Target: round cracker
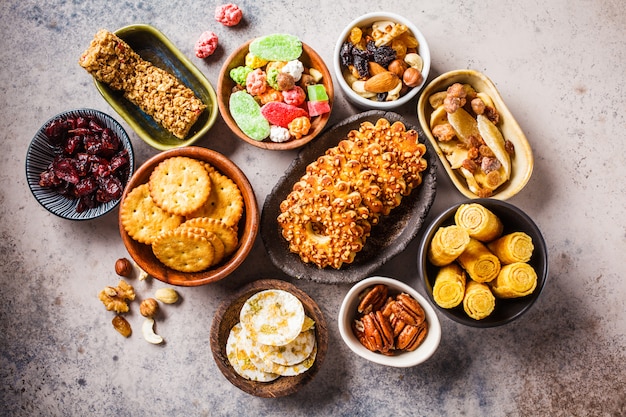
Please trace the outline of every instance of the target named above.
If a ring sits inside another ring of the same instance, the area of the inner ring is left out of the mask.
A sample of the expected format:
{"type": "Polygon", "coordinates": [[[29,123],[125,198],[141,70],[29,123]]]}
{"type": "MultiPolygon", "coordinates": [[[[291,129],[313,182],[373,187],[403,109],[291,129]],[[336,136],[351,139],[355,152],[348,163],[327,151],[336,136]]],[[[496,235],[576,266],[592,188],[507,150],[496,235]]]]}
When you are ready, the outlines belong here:
{"type": "Polygon", "coordinates": [[[180,227],[182,228],[186,228],[192,232],[201,234],[209,240],[212,244],[215,250],[213,263],[210,265],[213,266],[219,264],[223,259],[225,255],[225,246],[223,242],[217,234],[206,229],[198,227],[194,227],[184,222],[180,227]]]}
{"type": "Polygon", "coordinates": [[[183,272],[198,272],[208,268],[212,265],[215,255],[215,249],[204,229],[192,230],[180,227],[171,231],[162,234],[152,243],[152,249],[155,256],[165,265],[175,270],[183,272]]]}
{"type": "Polygon", "coordinates": [[[211,191],[211,181],[203,163],[192,158],[179,156],[167,158],[157,165],[151,174],[149,181],[150,193],[156,204],[164,210],[171,213],[186,216],[201,207],[207,200],[211,191]]]}
{"type": "Polygon", "coordinates": [[[300,374],[306,371],[311,368],[315,360],[317,352],[317,343],[315,342],[312,350],[310,355],[301,362],[291,365],[282,365],[269,361],[265,362],[265,366],[263,368],[266,372],[270,372],[282,376],[295,376],[300,374]]]}
{"type": "Polygon", "coordinates": [[[215,233],[220,239],[224,245],[224,256],[228,256],[235,251],[238,245],[238,238],[237,231],[233,228],[220,221],[221,220],[205,217],[197,217],[186,220],[183,224],[186,227],[198,227],[215,233]]]}
{"type": "Polygon", "coordinates": [[[280,346],[285,345],[292,341],[300,334],[305,318],[305,312],[302,303],[295,295],[283,290],[270,289],[258,292],[245,301],[240,313],[240,321],[248,336],[255,342],[267,345],[280,346]]]}
{"type": "Polygon", "coordinates": [[[250,359],[246,351],[243,347],[246,342],[246,337],[243,331],[242,324],[238,323],[231,329],[227,339],[226,350],[227,357],[231,365],[237,374],[249,380],[263,382],[269,382],[277,379],[280,375],[265,372],[258,369],[250,359]]]}
{"type": "Polygon", "coordinates": [[[315,330],[311,329],[300,333],[294,340],[283,346],[274,346],[261,344],[257,345],[257,355],[266,363],[288,366],[295,365],[304,361],[310,356],[316,343],[315,334],[315,330]]]}
{"type": "Polygon", "coordinates": [[[235,182],[228,177],[215,170],[211,165],[205,163],[205,168],[208,173],[211,184],[211,191],[206,202],[195,211],[188,215],[188,217],[208,217],[217,219],[232,227],[236,227],[243,214],[244,205],[243,198],[241,191],[235,182]]]}
{"type": "Polygon", "coordinates": [[[185,220],[182,216],[171,214],[161,209],[150,196],[149,188],[148,184],[141,184],[130,191],[125,198],[120,208],[120,216],[122,224],[125,230],[131,238],[141,243],[151,245],[156,238],[163,233],[176,229],[185,220]]]}

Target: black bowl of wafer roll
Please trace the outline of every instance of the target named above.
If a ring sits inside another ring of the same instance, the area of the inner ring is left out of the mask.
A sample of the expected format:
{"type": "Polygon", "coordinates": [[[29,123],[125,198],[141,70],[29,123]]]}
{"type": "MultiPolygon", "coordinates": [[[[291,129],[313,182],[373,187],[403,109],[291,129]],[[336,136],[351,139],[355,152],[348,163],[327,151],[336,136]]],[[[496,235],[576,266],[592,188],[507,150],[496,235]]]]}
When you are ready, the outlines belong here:
{"type": "Polygon", "coordinates": [[[548,275],[548,257],[546,244],[540,229],[524,211],[508,202],[492,199],[470,199],[451,206],[434,219],[426,228],[418,252],[418,271],[430,300],[445,316],[459,323],[474,327],[493,327],[503,325],[519,318],[530,309],[540,295],[548,275]]]}

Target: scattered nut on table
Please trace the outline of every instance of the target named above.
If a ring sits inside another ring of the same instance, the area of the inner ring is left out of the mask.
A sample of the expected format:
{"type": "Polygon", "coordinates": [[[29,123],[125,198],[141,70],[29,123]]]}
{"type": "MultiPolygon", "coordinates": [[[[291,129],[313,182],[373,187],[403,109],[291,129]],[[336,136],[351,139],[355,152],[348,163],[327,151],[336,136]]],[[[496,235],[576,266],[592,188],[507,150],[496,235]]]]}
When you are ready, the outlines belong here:
{"type": "Polygon", "coordinates": [[[179,297],[177,292],[173,289],[168,287],[169,288],[161,288],[155,291],[155,298],[160,301],[166,304],[173,304],[177,302],[179,297]]]}
{"type": "Polygon", "coordinates": [[[157,314],[159,310],[159,306],[157,301],[153,298],[148,298],[143,300],[140,304],[140,312],[142,316],[149,318],[153,318],[157,314]]]}
{"type": "Polygon", "coordinates": [[[115,266],[115,271],[117,275],[124,277],[130,277],[133,271],[133,266],[131,262],[126,258],[120,258],[116,261],[115,266]]]}
{"type": "Polygon", "coordinates": [[[127,301],[131,301],[135,299],[135,295],[134,288],[123,280],[120,280],[117,287],[107,286],[98,295],[100,299],[109,311],[113,310],[118,313],[124,313],[129,311],[129,307],[127,301]]]}
{"type": "Polygon", "coordinates": [[[154,332],[153,328],[155,321],[151,318],[146,318],[142,326],[142,332],[144,339],[150,343],[155,344],[159,344],[163,342],[163,338],[159,335],[154,332]]]}

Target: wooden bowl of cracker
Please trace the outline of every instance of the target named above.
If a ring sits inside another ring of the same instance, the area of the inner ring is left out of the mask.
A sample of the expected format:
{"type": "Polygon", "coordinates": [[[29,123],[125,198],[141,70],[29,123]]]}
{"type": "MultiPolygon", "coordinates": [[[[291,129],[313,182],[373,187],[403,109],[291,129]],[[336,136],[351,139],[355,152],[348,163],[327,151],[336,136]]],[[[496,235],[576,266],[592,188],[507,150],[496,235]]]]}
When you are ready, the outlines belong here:
{"type": "Polygon", "coordinates": [[[212,322],[210,340],[212,353],[218,367],[228,381],[246,393],[262,398],[275,398],[293,394],[313,379],[322,365],[327,350],[328,340],[328,330],[324,315],[315,301],[304,292],[289,282],[273,279],[260,279],[244,286],[218,307],[212,322]],[[257,332],[264,326],[271,326],[277,330],[270,333],[257,332]],[[275,308],[277,301],[282,308],[275,308]]]}
{"type": "Polygon", "coordinates": [[[235,270],[249,254],[258,233],[259,212],[254,192],[245,174],[228,158],[212,150],[199,147],[183,147],[162,152],[146,161],[133,175],[122,196],[119,213],[119,228],[122,239],[130,255],[140,268],[160,281],[179,286],[199,286],[223,279],[235,270]]]}

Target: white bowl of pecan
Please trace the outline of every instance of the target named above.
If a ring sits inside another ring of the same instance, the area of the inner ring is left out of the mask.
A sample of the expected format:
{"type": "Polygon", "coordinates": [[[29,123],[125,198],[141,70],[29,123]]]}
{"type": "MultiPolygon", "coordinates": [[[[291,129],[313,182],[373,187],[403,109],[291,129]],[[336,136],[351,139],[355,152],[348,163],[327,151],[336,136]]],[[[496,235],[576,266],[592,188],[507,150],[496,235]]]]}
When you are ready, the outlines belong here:
{"type": "Polygon", "coordinates": [[[435,311],[425,298],[409,285],[392,278],[374,276],[363,280],[353,286],[343,300],[338,317],[338,326],[343,340],[354,353],[372,362],[392,367],[410,367],[418,365],[431,357],[439,346],[441,335],[441,327],[435,311]]]}

